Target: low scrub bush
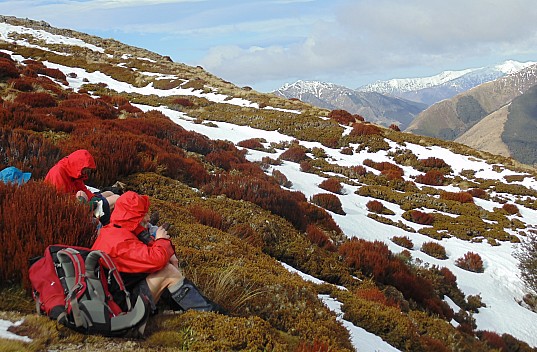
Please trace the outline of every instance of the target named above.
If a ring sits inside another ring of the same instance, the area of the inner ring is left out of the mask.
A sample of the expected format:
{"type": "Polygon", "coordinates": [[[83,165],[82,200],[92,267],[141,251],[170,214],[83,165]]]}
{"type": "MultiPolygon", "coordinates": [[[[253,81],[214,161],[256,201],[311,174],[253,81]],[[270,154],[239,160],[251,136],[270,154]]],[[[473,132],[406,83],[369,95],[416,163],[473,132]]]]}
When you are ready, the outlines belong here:
{"type": "Polygon", "coordinates": [[[307,159],[306,150],[304,147],[295,144],[290,147],[284,152],[280,155],[280,159],[282,159],[288,161],[299,163],[307,159]]]}
{"type": "Polygon", "coordinates": [[[459,258],[455,261],[455,265],[461,268],[472,272],[481,273],[484,271],[483,262],[479,254],[472,252],[467,252],[463,257],[459,258]]]}
{"type": "Polygon", "coordinates": [[[399,126],[395,124],[391,124],[389,127],[389,129],[394,130],[392,131],[400,132],[400,130],[399,126]]]}
{"type": "Polygon", "coordinates": [[[342,208],[342,204],[338,197],[333,194],[324,193],[320,193],[312,196],[311,198],[311,202],[325,209],[333,212],[340,215],[347,215],[342,208]]]}
{"type": "Polygon", "coordinates": [[[410,238],[407,236],[393,236],[391,239],[391,241],[400,246],[408,249],[412,249],[414,245],[410,238]]]}
{"type": "Polygon", "coordinates": [[[448,259],[445,248],[441,245],[435,242],[424,242],[421,247],[421,251],[435,258],[440,259],[448,259]]]}
{"type": "Polygon", "coordinates": [[[434,186],[442,186],[444,183],[445,179],[444,175],[441,171],[435,170],[430,170],[425,173],[426,174],[418,175],[414,180],[418,183],[434,186]]]}
{"type": "Polygon", "coordinates": [[[434,221],[434,216],[431,214],[419,211],[420,210],[413,210],[409,212],[411,221],[422,225],[432,225],[434,221]]]}
{"type": "Polygon", "coordinates": [[[291,181],[289,181],[287,177],[281,171],[274,169],[272,172],[272,177],[276,180],[278,184],[284,187],[289,188],[293,185],[291,181]]]}
{"type": "Polygon", "coordinates": [[[337,250],[333,242],[327,234],[321,229],[314,225],[310,224],[307,226],[306,233],[307,237],[310,242],[320,247],[329,251],[334,252],[337,250]]]}
{"type": "Polygon", "coordinates": [[[14,61],[10,58],[6,58],[2,57],[0,59],[0,79],[15,78],[19,77],[20,73],[16,66],[14,61]]]}
{"type": "Polygon", "coordinates": [[[22,104],[35,108],[46,107],[53,107],[57,105],[56,100],[51,95],[47,93],[35,92],[20,92],[14,100],[15,103],[22,104]]]}
{"type": "Polygon", "coordinates": [[[387,169],[389,170],[383,170],[381,171],[381,175],[385,176],[387,180],[392,181],[399,180],[403,180],[403,170],[391,169],[387,169]]]}
{"type": "Polygon", "coordinates": [[[440,193],[440,199],[450,200],[455,201],[462,203],[473,203],[473,198],[471,194],[467,192],[451,192],[443,191],[441,192],[440,193]]]}
{"type": "Polygon", "coordinates": [[[328,114],[328,118],[332,119],[343,125],[350,125],[348,124],[353,123],[356,121],[353,115],[347,111],[340,109],[336,109],[338,110],[333,110],[328,114]]]}
{"type": "Polygon", "coordinates": [[[0,252],[0,282],[7,285],[21,283],[27,288],[29,284],[28,277],[29,259],[43,254],[46,247],[51,244],[60,243],[69,245],[90,246],[96,234],[96,226],[92,219],[92,215],[87,207],[78,202],[72,195],[60,194],[51,186],[40,181],[31,181],[20,186],[0,182],[0,229],[0,238],[3,248],[0,252]]]}
{"type": "Polygon", "coordinates": [[[349,136],[353,137],[358,136],[381,135],[381,129],[377,126],[371,124],[365,123],[354,123],[351,131],[349,135],[349,136]]]}
{"type": "Polygon", "coordinates": [[[208,226],[224,231],[228,228],[222,216],[216,211],[212,209],[203,207],[198,205],[195,205],[189,208],[190,213],[196,218],[198,222],[204,225],[208,226]]]}
{"type": "Polygon", "coordinates": [[[253,139],[249,139],[238,142],[237,145],[244,148],[258,150],[263,150],[264,148],[263,144],[262,144],[258,138],[251,138],[253,139]]]}
{"type": "Polygon", "coordinates": [[[383,203],[377,200],[370,200],[366,205],[367,209],[372,212],[381,214],[383,212],[384,208],[384,207],[383,203]]]}
{"type": "Polygon", "coordinates": [[[303,172],[311,172],[309,171],[313,170],[313,166],[310,161],[305,160],[300,162],[300,170],[303,172]]]}
{"type": "Polygon", "coordinates": [[[326,179],[319,184],[319,187],[330,192],[338,194],[343,194],[343,188],[341,184],[338,179],[334,178],[328,178],[330,179],[326,179]]]}
{"type": "Polygon", "coordinates": [[[467,191],[470,194],[474,197],[484,199],[488,196],[487,195],[486,191],[480,188],[474,188],[467,191]]]}
{"type": "Polygon", "coordinates": [[[450,167],[443,159],[434,157],[430,157],[426,159],[419,159],[418,162],[421,167],[427,169],[439,169],[450,168],[450,167]]]}
{"type": "Polygon", "coordinates": [[[508,214],[513,215],[520,213],[518,207],[514,204],[509,203],[505,203],[504,205],[503,203],[502,209],[508,213],[508,214]]]}

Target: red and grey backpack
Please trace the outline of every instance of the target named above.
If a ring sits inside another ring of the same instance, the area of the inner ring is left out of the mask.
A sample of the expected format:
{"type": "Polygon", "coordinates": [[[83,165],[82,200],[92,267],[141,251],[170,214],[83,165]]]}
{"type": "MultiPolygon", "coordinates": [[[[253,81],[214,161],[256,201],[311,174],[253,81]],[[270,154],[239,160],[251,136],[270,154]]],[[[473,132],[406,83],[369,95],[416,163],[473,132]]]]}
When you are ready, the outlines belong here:
{"type": "Polygon", "coordinates": [[[52,245],[46,248],[44,255],[30,266],[29,275],[38,314],[45,315],[74,330],[88,334],[98,334],[106,336],[129,336],[142,337],[150,311],[147,297],[142,295],[138,296],[135,302],[131,302],[130,294],[125,288],[123,281],[112,260],[106,253],[98,250],[92,251],[88,248],[62,245],[52,245]],[[109,289],[113,279],[125,297],[126,309],[122,309],[113,299],[109,289]]]}

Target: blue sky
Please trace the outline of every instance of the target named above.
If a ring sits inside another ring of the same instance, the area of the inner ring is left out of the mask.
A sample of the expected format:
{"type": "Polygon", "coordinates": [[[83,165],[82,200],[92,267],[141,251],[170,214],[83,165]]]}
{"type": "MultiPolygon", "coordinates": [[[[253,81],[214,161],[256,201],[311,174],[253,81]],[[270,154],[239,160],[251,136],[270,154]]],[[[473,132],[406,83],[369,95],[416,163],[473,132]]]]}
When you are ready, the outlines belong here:
{"type": "Polygon", "coordinates": [[[510,59],[522,61],[537,61],[537,7],[534,0],[266,0],[111,0],[13,0],[0,2],[0,14],[46,21],[56,27],[67,28],[116,40],[172,57],[174,61],[194,66],[200,65],[213,74],[240,86],[249,86],[261,92],[271,91],[300,79],[325,81],[353,88],[379,80],[429,76],[445,71],[486,66],[510,59]]]}

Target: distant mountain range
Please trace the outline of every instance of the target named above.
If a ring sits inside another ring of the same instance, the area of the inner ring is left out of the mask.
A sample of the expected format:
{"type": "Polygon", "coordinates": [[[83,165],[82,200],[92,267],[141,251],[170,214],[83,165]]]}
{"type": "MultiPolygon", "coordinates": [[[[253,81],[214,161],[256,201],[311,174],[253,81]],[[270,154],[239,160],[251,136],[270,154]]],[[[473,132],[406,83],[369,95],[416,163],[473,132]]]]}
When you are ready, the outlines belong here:
{"type": "Polygon", "coordinates": [[[536,63],[530,62],[523,63],[511,60],[500,64],[486,67],[469,69],[457,71],[445,71],[435,76],[420,78],[396,79],[385,81],[378,81],[374,83],[360,87],[356,91],[367,92],[375,92],[392,96],[398,97],[431,105],[441,100],[450,98],[460,93],[468,90],[483,83],[495,80],[504,76],[518,72],[523,69],[536,63]]]}
{"type": "Polygon", "coordinates": [[[361,114],[366,120],[386,126],[396,124],[403,130],[407,128],[415,117],[429,106],[444,99],[448,99],[483,83],[493,81],[506,75],[515,73],[536,63],[532,62],[523,63],[510,60],[498,65],[480,68],[474,68],[458,71],[445,71],[435,76],[420,78],[396,79],[385,81],[380,81],[355,89],[348,88],[330,83],[326,83],[315,81],[300,81],[290,84],[286,84],[272,94],[287,98],[296,98],[316,106],[331,109],[343,109],[355,114],[361,114]]]}
{"type": "Polygon", "coordinates": [[[320,107],[332,110],[339,109],[343,109],[354,114],[358,114],[364,117],[368,121],[374,122],[386,126],[393,124],[400,126],[404,130],[417,115],[428,106],[425,104],[374,92],[361,92],[337,85],[329,83],[325,83],[314,81],[298,81],[292,84],[287,84],[272,94],[287,98],[297,98],[304,102],[320,107]]]}
{"type": "Polygon", "coordinates": [[[409,132],[459,142],[481,150],[512,157],[521,162],[532,165],[537,164],[537,148],[535,136],[537,132],[537,95],[536,91],[537,79],[537,63],[515,73],[480,85],[446,100],[440,101],[419,114],[405,131],[409,132]]]}

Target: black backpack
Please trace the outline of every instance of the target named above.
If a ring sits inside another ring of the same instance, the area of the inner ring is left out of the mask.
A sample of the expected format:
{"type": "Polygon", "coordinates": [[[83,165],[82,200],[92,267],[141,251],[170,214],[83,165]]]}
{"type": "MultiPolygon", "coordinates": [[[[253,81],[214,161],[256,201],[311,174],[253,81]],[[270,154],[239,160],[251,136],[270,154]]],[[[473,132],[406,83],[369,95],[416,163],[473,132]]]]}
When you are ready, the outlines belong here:
{"type": "Polygon", "coordinates": [[[106,336],[127,336],[142,337],[150,311],[148,298],[142,295],[138,296],[135,302],[131,303],[130,293],[126,290],[122,279],[111,258],[104,252],[81,247],[69,247],[62,245],[51,245],[45,251],[45,255],[30,265],[29,274],[38,313],[46,315],[64,325],[77,331],[88,334],[98,334],[106,336]],[[109,289],[113,281],[124,295],[127,309],[123,310],[113,299],[109,289]]]}

